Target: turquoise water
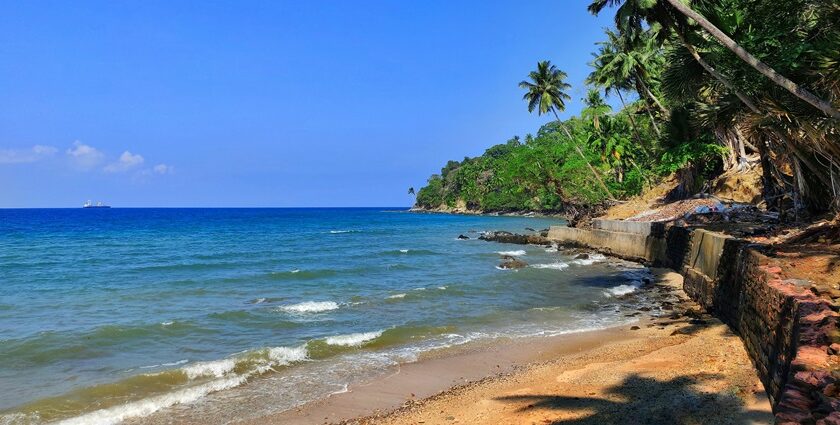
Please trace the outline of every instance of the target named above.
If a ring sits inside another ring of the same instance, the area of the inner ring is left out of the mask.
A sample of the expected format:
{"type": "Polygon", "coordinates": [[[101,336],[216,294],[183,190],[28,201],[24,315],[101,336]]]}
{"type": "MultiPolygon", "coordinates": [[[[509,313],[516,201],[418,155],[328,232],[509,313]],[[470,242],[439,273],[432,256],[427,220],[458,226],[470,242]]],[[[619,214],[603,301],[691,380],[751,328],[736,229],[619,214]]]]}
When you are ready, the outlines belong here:
{"type": "Polygon", "coordinates": [[[113,423],[168,409],[203,406],[208,411],[238,405],[238,398],[277,396],[270,407],[278,411],[346,388],[347,384],[379,372],[385,366],[416,360],[424,352],[493,338],[550,335],[608,326],[626,319],[615,306],[617,297],[637,288],[644,270],[598,257],[579,260],[550,248],[500,244],[476,240],[479,231],[507,230],[521,233],[559,223],[557,219],[417,214],[378,208],[374,209],[204,209],[0,210],[0,423],[39,423],[65,420],[69,423],[113,423]],[[518,256],[531,265],[518,271],[499,270],[500,252],[518,256]]]}

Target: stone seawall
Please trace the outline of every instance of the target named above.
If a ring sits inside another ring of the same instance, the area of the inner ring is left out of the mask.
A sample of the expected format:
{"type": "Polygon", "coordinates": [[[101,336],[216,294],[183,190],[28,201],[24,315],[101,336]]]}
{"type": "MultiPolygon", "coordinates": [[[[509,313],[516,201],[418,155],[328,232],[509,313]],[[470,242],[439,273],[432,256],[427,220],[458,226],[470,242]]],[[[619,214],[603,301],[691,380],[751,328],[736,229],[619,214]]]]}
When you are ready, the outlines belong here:
{"type": "Polygon", "coordinates": [[[706,309],[726,323],[741,337],[771,400],[778,424],[804,423],[821,425],[840,424],[840,383],[831,372],[840,361],[840,332],[837,325],[838,317],[829,301],[817,297],[803,282],[780,278],[782,270],[769,258],[761,253],[761,246],[714,232],[675,226],[666,227],[659,223],[644,224],[596,219],[592,230],[552,227],[547,237],[562,245],[583,246],[623,258],[640,260],[653,265],[673,268],[684,275],[684,291],[706,309]]]}

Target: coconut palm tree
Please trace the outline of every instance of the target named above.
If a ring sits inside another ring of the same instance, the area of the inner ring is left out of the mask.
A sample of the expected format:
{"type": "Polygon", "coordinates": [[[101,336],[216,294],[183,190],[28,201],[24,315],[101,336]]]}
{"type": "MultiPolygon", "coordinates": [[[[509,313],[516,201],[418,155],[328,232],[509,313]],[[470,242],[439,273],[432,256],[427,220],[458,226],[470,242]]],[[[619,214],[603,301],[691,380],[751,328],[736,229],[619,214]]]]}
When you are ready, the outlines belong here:
{"type": "Polygon", "coordinates": [[[612,113],[612,108],[606,103],[597,89],[590,88],[587,93],[586,97],[582,99],[586,107],[581,112],[581,116],[590,120],[591,120],[596,131],[600,132],[601,127],[600,124],[601,118],[612,113]]]}
{"type": "Polygon", "coordinates": [[[408,191],[408,195],[416,195],[414,187],[409,187],[408,191]]]}
{"type": "Polygon", "coordinates": [[[567,74],[559,69],[548,61],[540,61],[537,65],[537,69],[529,73],[530,82],[524,80],[519,83],[519,87],[527,90],[523,98],[528,104],[528,112],[537,111],[538,115],[552,113],[561,129],[562,129],[577,152],[586,163],[591,172],[610,199],[615,200],[598,173],[585,156],[563,122],[559,118],[558,111],[565,111],[565,101],[572,99],[566,92],[571,86],[565,82],[567,74]]]}
{"type": "MultiPolygon", "coordinates": [[[[642,31],[642,22],[659,23],[668,28],[675,30],[681,41],[702,66],[723,82],[722,76],[700,57],[693,45],[687,42],[686,37],[681,28],[685,28],[685,23],[677,23],[669,9],[663,6],[669,5],[671,9],[679,12],[681,19],[688,18],[696,22],[724,46],[731,51],[740,59],[781,87],[785,89],[798,98],[818,109],[828,116],[840,120],[840,113],[827,101],[818,97],[803,87],[795,83],[766,64],[751,54],[702,15],[680,0],[595,0],[587,7],[592,13],[598,15],[606,6],[617,7],[616,16],[616,24],[621,32],[631,32],[639,35],[642,31]]],[[[732,83],[727,80],[724,84],[733,89],[732,83]]]]}

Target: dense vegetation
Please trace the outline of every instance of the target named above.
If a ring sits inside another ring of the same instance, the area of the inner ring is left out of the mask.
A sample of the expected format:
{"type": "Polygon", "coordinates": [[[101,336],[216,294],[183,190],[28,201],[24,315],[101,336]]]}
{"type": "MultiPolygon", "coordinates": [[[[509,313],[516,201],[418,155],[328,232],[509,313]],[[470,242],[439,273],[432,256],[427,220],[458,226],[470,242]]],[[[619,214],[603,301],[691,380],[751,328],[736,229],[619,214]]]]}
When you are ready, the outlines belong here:
{"type": "Polygon", "coordinates": [[[491,147],[479,157],[449,162],[417,192],[416,204],[423,208],[460,207],[481,211],[562,211],[572,206],[603,204],[639,193],[647,186],[678,170],[693,170],[684,174],[702,182],[727,169],[741,170],[750,160],[760,162],[766,207],[794,217],[838,208],[840,197],[840,112],[840,5],[834,0],[790,0],[783,3],[772,0],[594,0],[588,8],[594,14],[615,12],[615,27],[607,30],[593,55],[584,110],[577,116],[562,122],[557,116],[569,99],[565,73],[548,62],[541,62],[521,84],[528,110],[556,118],[536,133],[491,147]],[[616,96],[623,106],[620,111],[612,111],[602,96],[616,96]]]}

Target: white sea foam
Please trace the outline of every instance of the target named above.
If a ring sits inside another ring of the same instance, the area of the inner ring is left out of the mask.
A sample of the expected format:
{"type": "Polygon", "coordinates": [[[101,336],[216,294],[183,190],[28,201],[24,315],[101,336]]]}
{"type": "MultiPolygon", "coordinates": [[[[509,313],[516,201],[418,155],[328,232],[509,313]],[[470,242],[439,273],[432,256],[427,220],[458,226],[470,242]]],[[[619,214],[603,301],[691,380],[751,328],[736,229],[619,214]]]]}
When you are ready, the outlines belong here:
{"type": "Polygon", "coordinates": [[[565,269],[569,267],[569,264],[562,262],[554,262],[556,263],[538,264],[533,264],[528,267],[530,267],[540,269],[548,269],[561,270],[565,269]]]}
{"type": "Polygon", "coordinates": [[[410,251],[407,249],[400,249],[399,251],[402,253],[407,253],[410,251]]]}
{"type": "Polygon", "coordinates": [[[342,389],[334,391],[329,394],[330,396],[335,395],[341,394],[349,392],[349,384],[347,383],[345,383],[342,389]]]}
{"type": "Polygon", "coordinates": [[[442,290],[446,290],[447,288],[447,286],[438,286],[437,289],[442,290]]]}
{"type": "Polygon", "coordinates": [[[305,345],[302,345],[297,347],[273,347],[268,349],[268,356],[271,361],[273,366],[284,366],[289,364],[306,360],[308,354],[305,345]]]}
{"type": "Polygon", "coordinates": [[[98,410],[59,422],[60,425],[107,425],[119,423],[131,418],[147,416],[161,409],[180,404],[192,403],[211,393],[225,390],[242,385],[252,376],[266,371],[272,367],[285,365],[307,359],[307,352],[305,346],[297,347],[274,347],[266,349],[268,360],[262,365],[244,374],[233,373],[235,359],[228,359],[217,361],[198,363],[181,368],[191,378],[213,376],[218,378],[206,383],[198,385],[104,409],[98,410]]]}
{"type": "Polygon", "coordinates": [[[588,258],[582,259],[576,259],[571,262],[578,265],[591,265],[597,262],[600,262],[606,260],[605,256],[601,254],[588,254],[588,258]]]}
{"type": "Polygon", "coordinates": [[[175,322],[171,321],[163,321],[165,322],[161,322],[160,325],[166,327],[164,326],[169,326],[173,324],[175,322]]]}
{"type": "Polygon", "coordinates": [[[147,416],[163,408],[179,404],[184,404],[193,402],[208,394],[236,387],[245,382],[248,377],[236,375],[228,378],[216,380],[205,384],[174,391],[169,393],[95,411],[59,422],[60,425],[107,425],[119,423],[131,418],[147,416]]]}
{"type": "Polygon", "coordinates": [[[144,366],[140,366],[139,369],[147,369],[161,367],[165,367],[176,366],[184,364],[188,362],[188,360],[187,359],[183,359],[178,361],[174,362],[158,364],[154,365],[144,366]]]}
{"type": "Polygon", "coordinates": [[[407,295],[404,293],[398,293],[400,294],[396,294],[388,296],[387,299],[398,299],[403,298],[407,295]]]}
{"type": "Polygon", "coordinates": [[[384,331],[382,330],[369,332],[357,333],[329,337],[325,339],[326,343],[331,345],[348,346],[358,347],[369,341],[373,340],[381,336],[384,331]]]}
{"type": "Polygon", "coordinates": [[[298,269],[294,269],[289,272],[293,273],[298,273],[302,270],[298,269]]]}
{"type": "Polygon", "coordinates": [[[559,250],[558,245],[553,245],[545,249],[545,252],[552,253],[558,252],[559,250]]]}
{"type": "Polygon", "coordinates": [[[617,297],[629,294],[635,292],[637,288],[633,285],[629,285],[623,284],[625,285],[621,285],[608,289],[603,293],[607,296],[615,296],[617,297]]]}
{"type": "Polygon", "coordinates": [[[526,255],[526,251],[524,250],[513,250],[511,251],[502,251],[496,252],[500,255],[505,256],[522,256],[526,255]]]}
{"type": "Polygon", "coordinates": [[[359,231],[357,230],[332,230],[328,232],[330,233],[333,234],[354,233],[359,231]]]}
{"type": "Polygon", "coordinates": [[[266,302],[267,299],[265,298],[258,298],[252,303],[256,304],[260,304],[266,302]]]}
{"type": "Polygon", "coordinates": [[[234,370],[236,363],[234,359],[229,358],[220,360],[203,362],[199,362],[183,367],[182,370],[190,380],[202,377],[215,377],[220,378],[234,370]]]}
{"type": "Polygon", "coordinates": [[[331,301],[308,301],[300,303],[281,307],[279,308],[283,311],[297,313],[313,313],[329,311],[338,309],[339,305],[335,302],[331,301]]]}

